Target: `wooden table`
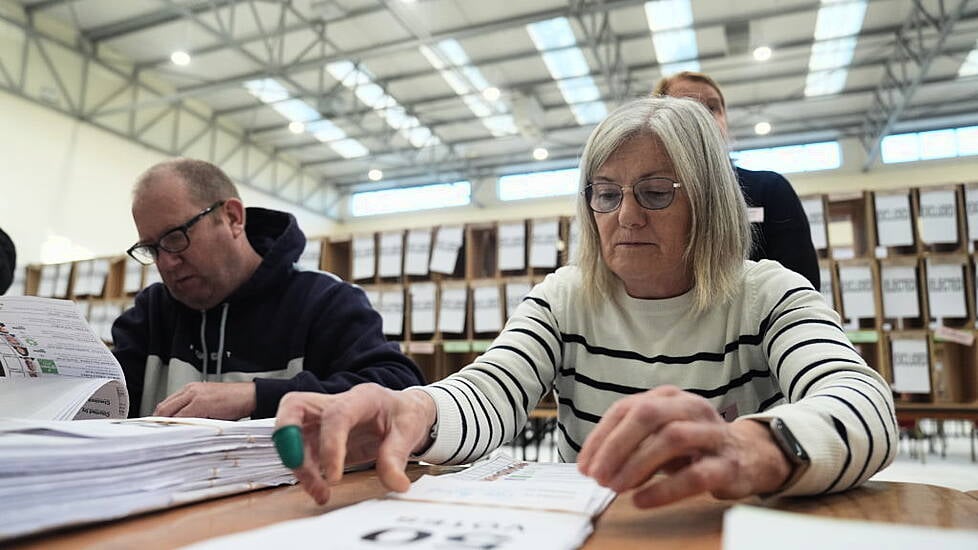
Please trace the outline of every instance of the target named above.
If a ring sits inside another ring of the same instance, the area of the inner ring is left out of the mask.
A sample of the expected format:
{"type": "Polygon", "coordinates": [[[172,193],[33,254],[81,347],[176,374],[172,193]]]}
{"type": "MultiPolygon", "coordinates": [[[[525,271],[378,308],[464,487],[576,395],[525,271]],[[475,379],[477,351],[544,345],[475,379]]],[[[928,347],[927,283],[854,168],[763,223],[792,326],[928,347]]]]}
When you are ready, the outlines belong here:
{"type": "MultiPolygon", "coordinates": [[[[11,549],[141,549],[171,548],[210,538],[288,520],[312,516],[367,499],[382,496],[385,492],[373,470],[350,474],[335,488],[331,502],[325,506],[319,507],[297,486],[258,491],[144,515],[124,520],[23,539],[4,546],[11,549]]],[[[780,499],[763,502],[753,497],[742,502],[784,510],[829,517],[859,519],[924,526],[978,529],[978,500],[962,492],[941,487],[909,483],[871,482],[861,488],[841,494],[809,499],[780,499]]],[[[587,550],[674,549],[720,549],[723,512],[735,503],[701,496],[659,509],[641,510],[633,507],[629,495],[617,498],[597,522],[595,532],[582,547],[587,550]]],[[[415,466],[408,471],[413,480],[425,472],[437,472],[438,468],[415,466]]]]}

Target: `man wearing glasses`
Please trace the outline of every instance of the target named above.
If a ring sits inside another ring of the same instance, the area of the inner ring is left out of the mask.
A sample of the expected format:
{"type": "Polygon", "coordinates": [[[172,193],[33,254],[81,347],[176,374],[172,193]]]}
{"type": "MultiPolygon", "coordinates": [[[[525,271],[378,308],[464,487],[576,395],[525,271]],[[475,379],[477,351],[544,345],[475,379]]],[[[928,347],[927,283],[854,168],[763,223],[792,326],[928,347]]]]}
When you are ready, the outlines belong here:
{"type": "Polygon", "coordinates": [[[295,390],[338,393],[366,381],[397,389],[424,383],[416,366],[382,335],[380,315],[371,308],[363,291],[326,273],[298,270],[294,265],[305,247],[305,239],[294,217],[288,213],[244,206],[233,183],[218,167],[204,161],[178,159],[154,165],[135,184],[132,212],[140,240],[127,251],[131,257],[146,265],[155,263],[164,283],[148,287],[137,296],[134,306],[113,324],[114,353],[123,367],[132,404],[130,415],[192,416],[226,419],[273,417],[282,395],[295,390]]]}

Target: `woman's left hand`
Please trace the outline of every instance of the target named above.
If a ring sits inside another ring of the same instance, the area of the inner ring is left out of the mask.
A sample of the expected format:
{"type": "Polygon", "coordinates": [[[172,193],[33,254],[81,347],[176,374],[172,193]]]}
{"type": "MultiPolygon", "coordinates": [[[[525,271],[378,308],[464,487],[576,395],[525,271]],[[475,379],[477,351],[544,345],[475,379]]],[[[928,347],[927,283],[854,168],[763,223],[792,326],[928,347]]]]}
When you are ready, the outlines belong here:
{"type": "Polygon", "coordinates": [[[767,424],[747,419],[726,423],[706,399],[672,386],[663,386],[617,401],[607,412],[586,440],[578,457],[578,470],[618,493],[635,489],[634,504],[641,508],[665,505],[702,492],[709,492],[717,498],[740,498],[756,494],[774,492],[785,482],[791,472],[791,465],[773,440],[767,424]],[[653,478],[658,471],[669,475],[653,478]]]}

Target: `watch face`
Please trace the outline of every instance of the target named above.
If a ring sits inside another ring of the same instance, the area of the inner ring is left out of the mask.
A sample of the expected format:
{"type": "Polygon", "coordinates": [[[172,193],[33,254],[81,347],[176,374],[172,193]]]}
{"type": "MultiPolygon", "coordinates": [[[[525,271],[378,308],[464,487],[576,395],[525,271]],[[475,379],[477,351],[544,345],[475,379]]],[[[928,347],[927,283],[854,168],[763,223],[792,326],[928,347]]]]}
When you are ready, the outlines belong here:
{"type": "Polygon", "coordinates": [[[809,458],[807,453],[794,436],[790,430],[781,419],[777,418],[772,420],[771,424],[772,434],[781,449],[789,458],[794,463],[809,463],[809,458]]]}

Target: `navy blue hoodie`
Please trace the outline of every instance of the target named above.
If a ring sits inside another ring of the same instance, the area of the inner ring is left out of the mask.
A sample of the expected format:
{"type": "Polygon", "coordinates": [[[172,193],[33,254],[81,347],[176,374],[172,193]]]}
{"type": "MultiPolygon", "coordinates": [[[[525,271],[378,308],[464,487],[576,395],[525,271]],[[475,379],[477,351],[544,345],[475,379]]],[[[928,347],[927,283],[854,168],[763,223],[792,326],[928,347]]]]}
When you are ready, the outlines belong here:
{"type": "Polygon", "coordinates": [[[396,390],[425,383],[415,363],[401,353],[397,344],[385,341],[380,314],[373,310],[362,290],[327,273],[298,270],[294,265],[305,247],[305,238],[291,214],[258,208],[247,208],[246,225],[248,240],[263,260],[253,276],[221,304],[207,311],[194,310],[175,300],[162,283],[151,285],[137,295],[134,307],[118,318],[113,326],[114,354],[122,365],[130,397],[130,416],[147,416],[166,397],[192,381],[255,381],[257,406],[251,418],[274,417],[281,397],[289,391],[342,392],[362,382],[374,382],[396,390]]]}
{"type": "Polygon", "coordinates": [[[812,241],[809,222],[799,199],[788,180],[776,172],[747,170],[739,167],[734,167],[748,206],[763,209],[763,221],[755,222],[755,242],[750,254],[750,260],[772,259],[779,262],[785,267],[802,275],[810,281],[816,290],[820,290],[820,273],[817,254],[812,241]]]}

